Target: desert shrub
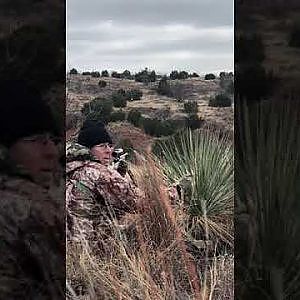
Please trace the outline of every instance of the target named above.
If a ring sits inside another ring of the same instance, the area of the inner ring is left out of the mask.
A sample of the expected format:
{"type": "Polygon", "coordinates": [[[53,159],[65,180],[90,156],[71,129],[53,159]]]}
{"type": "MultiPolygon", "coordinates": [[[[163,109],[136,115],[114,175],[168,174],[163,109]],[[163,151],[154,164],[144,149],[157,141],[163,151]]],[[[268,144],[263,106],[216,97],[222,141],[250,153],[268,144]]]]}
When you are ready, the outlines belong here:
{"type": "Polygon", "coordinates": [[[188,72],[184,71],[177,72],[179,71],[175,70],[170,73],[170,78],[171,80],[180,79],[187,79],[189,76],[188,72]]]}
{"type": "Polygon", "coordinates": [[[112,96],[113,106],[116,107],[120,107],[118,108],[125,107],[127,106],[127,102],[126,95],[125,95],[121,92],[118,91],[118,92],[113,93],[112,96]]]}
{"type": "Polygon", "coordinates": [[[167,193],[164,188],[164,177],[161,171],[151,159],[147,159],[143,165],[135,171],[134,176],[137,184],[145,194],[144,205],[129,219],[134,231],[137,231],[136,238],[136,244],[141,246],[132,246],[133,242],[130,238],[127,227],[121,229],[114,221],[105,226],[100,225],[95,234],[99,244],[107,233],[103,230],[108,229],[110,237],[106,242],[108,255],[102,255],[100,249],[92,250],[85,239],[78,243],[69,243],[67,249],[67,292],[71,299],[80,297],[73,296],[79,290],[78,285],[84,286],[86,291],[85,298],[109,300],[110,299],[118,299],[120,295],[124,295],[124,300],[135,299],[156,299],[160,300],[167,299],[206,299],[202,293],[200,280],[197,274],[196,266],[191,256],[187,251],[185,243],[185,233],[181,225],[181,220],[171,206],[167,193]]]}
{"type": "Polygon", "coordinates": [[[112,112],[110,116],[110,122],[124,121],[126,118],[126,113],[122,111],[114,111],[116,112],[112,112]]]}
{"type": "Polygon", "coordinates": [[[187,79],[189,75],[188,72],[184,71],[180,71],[180,73],[178,75],[178,79],[187,79]]]}
{"type": "Polygon", "coordinates": [[[189,77],[194,78],[201,77],[195,72],[193,72],[193,73],[189,75],[189,77]]]}
{"type": "Polygon", "coordinates": [[[177,129],[177,127],[176,120],[162,120],[146,118],[142,118],[141,120],[141,124],[145,132],[146,133],[152,136],[158,137],[172,135],[177,129]]]}
{"type": "Polygon", "coordinates": [[[217,77],[213,74],[211,73],[205,75],[205,80],[213,80],[217,77]]]}
{"type": "Polygon", "coordinates": [[[127,117],[127,121],[133,124],[134,126],[139,127],[141,124],[141,119],[142,117],[141,112],[137,111],[139,110],[134,109],[132,110],[130,110],[127,117]]]}
{"type": "Polygon", "coordinates": [[[140,100],[143,95],[142,91],[139,89],[132,89],[126,92],[126,99],[130,101],[131,100],[140,100]]]}
{"type": "MultiPolygon", "coordinates": [[[[248,260],[239,261],[237,274],[242,275],[246,269],[252,279],[249,280],[250,286],[255,285],[261,280],[267,283],[272,273],[272,267],[278,260],[282,262],[282,272],[294,276],[299,269],[299,261],[297,257],[300,251],[299,238],[299,231],[294,229],[299,219],[299,199],[300,195],[299,180],[300,161],[299,156],[300,141],[299,136],[299,110],[299,98],[292,98],[286,97],[258,103],[255,107],[243,103],[236,116],[237,124],[244,124],[238,127],[235,142],[236,157],[235,161],[237,196],[238,202],[237,211],[240,211],[237,220],[238,230],[238,248],[242,248],[243,252],[239,249],[239,253],[246,254],[249,259],[252,253],[246,252],[254,243],[261,243],[260,247],[256,249],[253,258],[253,268],[248,265],[248,260]],[[250,227],[256,230],[255,236],[251,235],[243,223],[243,207],[255,206],[253,214],[256,223],[250,227]],[[287,261],[297,262],[293,268],[287,261]],[[258,272],[263,269],[268,270],[259,276],[258,272]],[[253,199],[249,195],[255,195],[253,199]]],[[[291,299],[297,299],[298,281],[293,282],[289,287],[284,285],[284,280],[279,280],[278,284],[283,294],[287,293],[291,299]]],[[[262,286],[262,293],[271,299],[275,292],[271,286],[262,286]]],[[[240,299],[245,299],[245,294],[241,293],[240,299]]]]}
{"type": "Polygon", "coordinates": [[[83,71],[85,72],[82,72],[83,77],[84,76],[91,75],[91,72],[87,71],[83,71]]]}
{"type": "Polygon", "coordinates": [[[179,73],[177,70],[175,70],[171,72],[169,78],[170,76],[171,81],[172,80],[178,79],[179,73]]]}
{"type": "Polygon", "coordinates": [[[118,89],[116,93],[123,96],[126,96],[126,91],[123,89],[118,89]]]}
{"type": "Polygon", "coordinates": [[[228,95],[233,95],[234,93],[234,81],[232,80],[231,79],[225,87],[224,86],[225,93],[230,94],[228,95]]]}
{"type": "Polygon", "coordinates": [[[101,73],[101,77],[109,77],[109,72],[107,70],[103,70],[101,73]]]}
{"type": "Polygon", "coordinates": [[[150,72],[149,77],[149,81],[151,82],[155,82],[157,77],[156,74],[156,73],[154,70],[150,72]]]}
{"type": "Polygon", "coordinates": [[[174,136],[164,141],[159,142],[158,149],[158,155],[162,163],[162,167],[170,181],[174,183],[176,182],[185,186],[185,198],[191,218],[195,217],[198,221],[198,225],[204,229],[205,226],[209,231],[213,231],[218,237],[227,242],[232,243],[233,239],[232,233],[224,225],[223,229],[215,220],[215,217],[225,217],[233,214],[234,180],[234,167],[233,145],[229,142],[229,138],[224,134],[220,139],[220,132],[216,130],[193,130],[188,129],[180,132],[174,136]]]}
{"type": "Polygon", "coordinates": [[[119,73],[115,71],[114,70],[111,74],[111,77],[116,78],[122,78],[122,74],[119,73]]]}
{"type": "Polygon", "coordinates": [[[161,95],[163,95],[171,97],[173,96],[172,90],[169,82],[168,81],[166,76],[164,76],[159,82],[157,89],[157,93],[161,95]]]}
{"type": "Polygon", "coordinates": [[[173,97],[178,101],[183,101],[185,99],[186,95],[184,85],[178,82],[171,87],[172,93],[172,97],[173,97]]]}
{"type": "Polygon", "coordinates": [[[184,111],[187,113],[192,114],[196,114],[198,111],[198,105],[197,101],[188,101],[184,103],[184,111]]]}
{"type": "Polygon", "coordinates": [[[233,95],[234,91],[234,82],[233,75],[232,73],[222,72],[220,74],[220,86],[226,94],[228,94],[233,95]]]}
{"type": "Polygon", "coordinates": [[[288,43],[290,47],[300,47],[300,22],[296,23],[292,26],[292,27],[290,35],[289,34],[289,39],[288,43]]]}
{"type": "Polygon", "coordinates": [[[113,108],[113,103],[111,99],[98,98],[94,98],[91,102],[87,103],[85,103],[82,109],[82,112],[86,119],[94,119],[99,120],[105,123],[109,121],[113,108]]]}
{"type": "Polygon", "coordinates": [[[93,71],[92,73],[91,71],[91,76],[95,78],[99,78],[100,77],[100,73],[97,71],[93,71]]]}
{"type": "Polygon", "coordinates": [[[125,70],[122,74],[122,77],[126,79],[132,79],[132,78],[131,74],[129,70],[125,70]]]}
{"type": "Polygon", "coordinates": [[[139,82],[146,83],[150,82],[149,73],[147,68],[145,68],[145,69],[135,74],[135,81],[139,82]]]}
{"type": "Polygon", "coordinates": [[[103,88],[107,86],[107,82],[103,80],[100,80],[98,83],[99,87],[103,88]]]}
{"type": "Polygon", "coordinates": [[[216,96],[211,98],[209,101],[209,106],[216,107],[227,107],[231,106],[232,102],[230,97],[225,94],[217,94],[216,96]]]}
{"type": "Polygon", "coordinates": [[[78,73],[78,71],[74,68],[73,67],[70,71],[70,74],[73,75],[77,75],[78,73]]]}
{"type": "Polygon", "coordinates": [[[196,114],[190,114],[186,119],[186,127],[187,127],[193,130],[196,129],[201,128],[201,127],[203,124],[204,120],[201,118],[196,114]]]}

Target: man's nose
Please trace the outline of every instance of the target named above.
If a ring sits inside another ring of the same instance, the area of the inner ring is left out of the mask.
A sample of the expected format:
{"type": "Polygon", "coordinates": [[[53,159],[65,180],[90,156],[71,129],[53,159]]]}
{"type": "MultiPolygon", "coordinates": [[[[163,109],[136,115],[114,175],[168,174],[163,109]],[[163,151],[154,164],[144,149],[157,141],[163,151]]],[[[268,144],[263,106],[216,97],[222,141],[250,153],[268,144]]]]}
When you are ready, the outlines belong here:
{"type": "Polygon", "coordinates": [[[106,153],[112,153],[112,149],[110,147],[106,147],[105,150],[106,153]]]}

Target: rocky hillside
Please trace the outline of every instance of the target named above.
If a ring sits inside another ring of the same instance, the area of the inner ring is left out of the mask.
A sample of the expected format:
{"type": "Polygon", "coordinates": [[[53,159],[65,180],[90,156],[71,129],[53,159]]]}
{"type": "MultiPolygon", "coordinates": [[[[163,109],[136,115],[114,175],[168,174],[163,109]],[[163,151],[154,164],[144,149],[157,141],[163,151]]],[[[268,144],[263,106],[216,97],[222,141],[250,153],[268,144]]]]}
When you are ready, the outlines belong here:
{"type": "Polygon", "coordinates": [[[181,120],[187,116],[183,109],[184,102],[190,100],[198,102],[199,113],[199,117],[203,118],[205,122],[213,124],[229,130],[233,130],[233,108],[229,107],[222,108],[218,107],[210,107],[208,104],[209,99],[221,91],[218,79],[214,80],[206,80],[199,78],[192,78],[184,80],[180,80],[172,81],[178,88],[181,95],[184,100],[178,102],[175,98],[159,95],[155,90],[155,84],[151,84],[146,86],[142,83],[136,82],[132,80],[113,78],[100,78],[108,83],[105,88],[98,86],[99,78],[94,78],[90,76],[74,75],[68,75],[67,80],[67,114],[78,113],[84,104],[96,97],[101,97],[105,98],[110,97],[112,93],[120,89],[126,90],[136,88],[142,90],[143,96],[141,100],[137,101],[128,102],[127,106],[123,111],[128,111],[134,108],[138,109],[143,115],[153,118],[181,120]]]}

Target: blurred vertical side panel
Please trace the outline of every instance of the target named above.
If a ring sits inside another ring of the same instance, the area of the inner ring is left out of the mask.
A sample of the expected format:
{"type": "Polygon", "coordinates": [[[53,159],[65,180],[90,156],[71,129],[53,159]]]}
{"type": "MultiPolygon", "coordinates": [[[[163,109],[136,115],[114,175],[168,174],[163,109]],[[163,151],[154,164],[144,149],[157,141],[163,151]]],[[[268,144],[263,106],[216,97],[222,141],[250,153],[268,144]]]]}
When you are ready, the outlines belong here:
{"type": "Polygon", "coordinates": [[[65,127],[65,0],[21,0],[15,1],[1,0],[0,5],[0,254],[0,299],[65,299],[65,183],[64,179],[65,127]]]}
{"type": "Polygon", "coordinates": [[[300,159],[299,155],[300,145],[300,100],[300,6],[298,1],[254,1],[242,0],[235,3],[235,156],[235,299],[300,299],[300,159]]]}

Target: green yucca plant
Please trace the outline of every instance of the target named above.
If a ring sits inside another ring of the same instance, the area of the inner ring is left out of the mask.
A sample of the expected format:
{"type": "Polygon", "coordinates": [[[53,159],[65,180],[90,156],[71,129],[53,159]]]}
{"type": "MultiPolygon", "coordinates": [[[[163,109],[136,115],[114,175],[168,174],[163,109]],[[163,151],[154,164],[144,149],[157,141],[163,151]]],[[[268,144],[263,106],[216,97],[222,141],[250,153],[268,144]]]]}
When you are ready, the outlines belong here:
{"type": "Polygon", "coordinates": [[[241,105],[237,115],[238,125],[238,137],[236,141],[237,151],[236,159],[237,220],[243,215],[248,217],[244,224],[244,230],[240,221],[236,227],[236,233],[239,256],[237,266],[237,279],[242,279],[243,283],[237,280],[237,285],[247,287],[237,289],[240,297],[246,299],[247,295],[251,297],[260,295],[267,299],[299,299],[300,295],[299,279],[300,275],[300,228],[299,224],[300,206],[299,200],[300,192],[300,157],[299,153],[300,145],[299,114],[297,107],[298,102],[285,99],[285,101],[271,101],[250,106],[245,104],[241,105]],[[249,238],[242,238],[248,230],[249,238]],[[251,294],[245,294],[251,288],[251,294]],[[247,273],[247,278],[243,275],[247,273]]]}
{"type": "Polygon", "coordinates": [[[159,145],[160,151],[159,156],[163,163],[163,167],[167,176],[172,183],[177,183],[189,178],[191,189],[189,203],[189,211],[192,215],[201,216],[214,216],[231,214],[233,207],[233,196],[234,192],[233,187],[234,180],[233,173],[233,146],[229,141],[227,136],[220,137],[220,132],[207,130],[203,131],[198,131],[186,130],[179,133],[179,135],[163,142],[159,145]]]}
{"type": "Polygon", "coordinates": [[[193,220],[193,227],[201,227],[203,232],[209,230],[231,245],[233,239],[228,226],[222,226],[222,217],[232,220],[233,208],[234,185],[233,162],[233,146],[226,134],[222,135],[220,131],[209,128],[206,130],[193,131],[189,129],[181,132],[176,136],[162,142],[158,146],[158,155],[166,175],[171,183],[182,184],[185,186],[185,196],[189,213],[193,220]]]}

